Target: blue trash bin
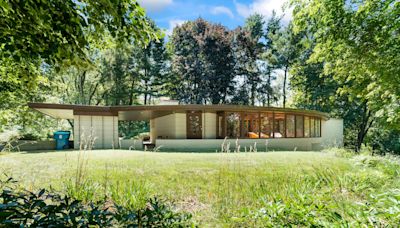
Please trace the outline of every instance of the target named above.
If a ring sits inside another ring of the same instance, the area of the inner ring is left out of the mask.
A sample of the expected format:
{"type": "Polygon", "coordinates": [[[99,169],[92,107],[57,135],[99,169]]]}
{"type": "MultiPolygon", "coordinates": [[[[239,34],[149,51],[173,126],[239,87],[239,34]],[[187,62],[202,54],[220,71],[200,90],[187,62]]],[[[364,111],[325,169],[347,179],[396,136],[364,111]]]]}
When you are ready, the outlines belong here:
{"type": "Polygon", "coordinates": [[[56,131],[58,132],[54,132],[54,138],[56,142],[56,149],[59,150],[68,149],[69,147],[69,143],[70,131],[56,131]]]}

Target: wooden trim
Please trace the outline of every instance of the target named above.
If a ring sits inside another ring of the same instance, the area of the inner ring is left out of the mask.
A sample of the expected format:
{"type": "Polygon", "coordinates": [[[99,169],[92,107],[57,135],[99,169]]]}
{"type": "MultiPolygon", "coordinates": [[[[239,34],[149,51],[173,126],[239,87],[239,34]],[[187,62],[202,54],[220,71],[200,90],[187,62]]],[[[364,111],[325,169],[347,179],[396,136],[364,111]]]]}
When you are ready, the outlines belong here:
{"type": "Polygon", "coordinates": [[[74,110],[73,113],[73,115],[80,115],[97,116],[118,116],[118,114],[117,112],[107,111],[88,111],[74,110]]]}
{"type": "Polygon", "coordinates": [[[239,126],[240,130],[239,134],[239,138],[243,138],[245,137],[244,134],[244,116],[245,116],[244,112],[239,112],[239,126]]]}
{"type": "Polygon", "coordinates": [[[259,130],[259,139],[261,139],[261,129],[262,131],[261,124],[262,124],[261,119],[261,112],[259,112],[258,115],[258,120],[259,128],[258,126],[259,130]]]}
{"type": "Polygon", "coordinates": [[[320,132],[319,137],[322,137],[322,121],[320,117],[319,122],[320,130],[319,134],[320,132]]]}
{"type": "Polygon", "coordinates": [[[124,106],[100,106],[78,105],[63,104],[41,103],[28,103],[28,107],[36,109],[66,109],[88,113],[93,112],[109,112],[118,114],[118,112],[123,111],[173,111],[177,112],[182,111],[188,111],[192,110],[194,111],[215,112],[219,111],[240,112],[279,112],[301,114],[305,114],[310,116],[314,116],[326,119],[330,116],[326,113],[321,112],[312,110],[305,110],[288,108],[268,107],[249,106],[239,105],[146,105],[124,106]]]}
{"type": "Polygon", "coordinates": [[[297,138],[297,117],[298,116],[294,115],[294,137],[297,138]]]}
{"type": "Polygon", "coordinates": [[[306,116],[302,115],[303,119],[303,137],[305,137],[305,117],[306,116]]]}
{"type": "Polygon", "coordinates": [[[275,112],[272,112],[272,130],[271,128],[272,132],[272,138],[275,138],[275,112]]]}
{"type": "Polygon", "coordinates": [[[216,129],[215,130],[216,134],[216,138],[217,140],[220,136],[219,133],[219,126],[220,128],[219,123],[219,115],[220,114],[216,113],[216,129]]]}
{"type": "Polygon", "coordinates": [[[287,113],[284,113],[284,122],[285,120],[284,125],[284,134],[283,138],[287,138],[287,113]]]}

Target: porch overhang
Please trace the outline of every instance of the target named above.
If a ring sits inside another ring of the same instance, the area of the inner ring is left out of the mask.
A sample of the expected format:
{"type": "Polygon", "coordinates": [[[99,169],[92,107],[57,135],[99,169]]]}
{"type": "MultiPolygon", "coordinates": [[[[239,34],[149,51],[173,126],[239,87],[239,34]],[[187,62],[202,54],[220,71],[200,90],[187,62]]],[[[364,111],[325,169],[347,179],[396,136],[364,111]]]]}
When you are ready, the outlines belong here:
{"type": "Polygon", "coordinates": [[[29,107],[49,116],[60,119],[73,119],[75,114],[76,115],[107,116],[118,116],[118,120],[125,121],[149,120],[155,118],[164,116],[175,113],[185,113],[188,111],[199,111],[215,113],[223,111],[228,112],[280,112],[298,114],[302,114],[319,117],[326,120],[329,119],[329,114],[317,111],[286,108],[266,107],[249,106],[239,105],[145,105],[123,106],[100,106],[78,105],[63,104],[41,103],[28,103],[29,107]]]}

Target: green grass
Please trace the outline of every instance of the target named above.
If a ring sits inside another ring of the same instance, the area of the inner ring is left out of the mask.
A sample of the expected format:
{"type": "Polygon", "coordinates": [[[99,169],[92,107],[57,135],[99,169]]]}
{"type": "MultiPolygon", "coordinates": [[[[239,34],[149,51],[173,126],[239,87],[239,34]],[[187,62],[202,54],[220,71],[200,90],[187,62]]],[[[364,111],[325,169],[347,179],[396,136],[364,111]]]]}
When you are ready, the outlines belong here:
{"type": "Polygon", "coordinates": [[[12,153],[0,157],[0,171],[20,181],[22,187],[33,190],[43,187],[70,194],[75,197],[86,201],[104,199],[111,199],[120,204],[130,207],[136,207],[145,202],[146,198],[156,195],[173,203],[177,210],[183,210],[192,213],[196,222],[201,226],[264,226],[287,225],[305,226],[316,225],[359,226],[363,224],[370,226],[396,226],[400,221],[400,163],[394,158],[377,158],[366,156],[347,158],[330,153],[316,152],[287,152],[230,154],[212,153],[161,153],[117,150],[101,150],[103,151],[73,152],[12,153]]]}

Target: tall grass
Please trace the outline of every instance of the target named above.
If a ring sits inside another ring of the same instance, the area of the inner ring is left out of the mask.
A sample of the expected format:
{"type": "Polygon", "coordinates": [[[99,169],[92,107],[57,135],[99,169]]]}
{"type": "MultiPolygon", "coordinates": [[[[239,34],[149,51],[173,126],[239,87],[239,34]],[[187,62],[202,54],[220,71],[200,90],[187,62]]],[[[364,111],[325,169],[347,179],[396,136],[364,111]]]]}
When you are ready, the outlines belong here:
{"type": "MultiPolygon", "coordinates": [[[[80,152],[67,155],[49,154],[35,155],[6,155],[5,158],[29,160],[33,164],[35,159],[40,159],[67,156],[67,164],[63,164],[66,170],[61,186],[79,199],[88,200],[96,200],[103,199],[115,202],[129,208],[137,208],[145,204],[145,199],[157,195],[177,205],[176,210],[186,210],[192,213],[201,226],[256,227],[295,226],[361,227],[359,226],[394,227],[400,223],[400,163],[397,157],[373,157],[365,154],[356,156],[337,150],[318,153],[286,152],[264,153],[243,153],[243,147],[240,153],[229,153],[225,152],[209,154],[167,153],[128,151],[85,151],[85,159],[78,159],[80,152]]],[[[6,166],[7,170],[20,171],[26,168],[21,166],[17,168],[6,166]]],[[[54,158],[50,163],[56,165],[58,160],[54,158]]],[[[0,159],[0,165],[5,165],[0,159]]]]}
{"type": "MultiPolygon", "coordinates": [[[[104,163],[104,172],[101,173],[103,180],[99,181],[91,175],[91,171],[88,167],[90,161],[89,156],[94,146],[96,139],[92,134],[86,136],[82,133],[80,140],[79,152],[77,153],[76,166],[74,173],[63,185],[68,195],[85,202],[101,200],[111,201],[130,210],[134,210],[140,208],[145,208],[146,204],[151,197],[148,185],[145,181],[127,181],[118,178],[112,175],[116,171],[109,169],[109,162],[104,163]]],[[[117,171],[119,172],[123,172],[123,168],[117,171]]]]}

